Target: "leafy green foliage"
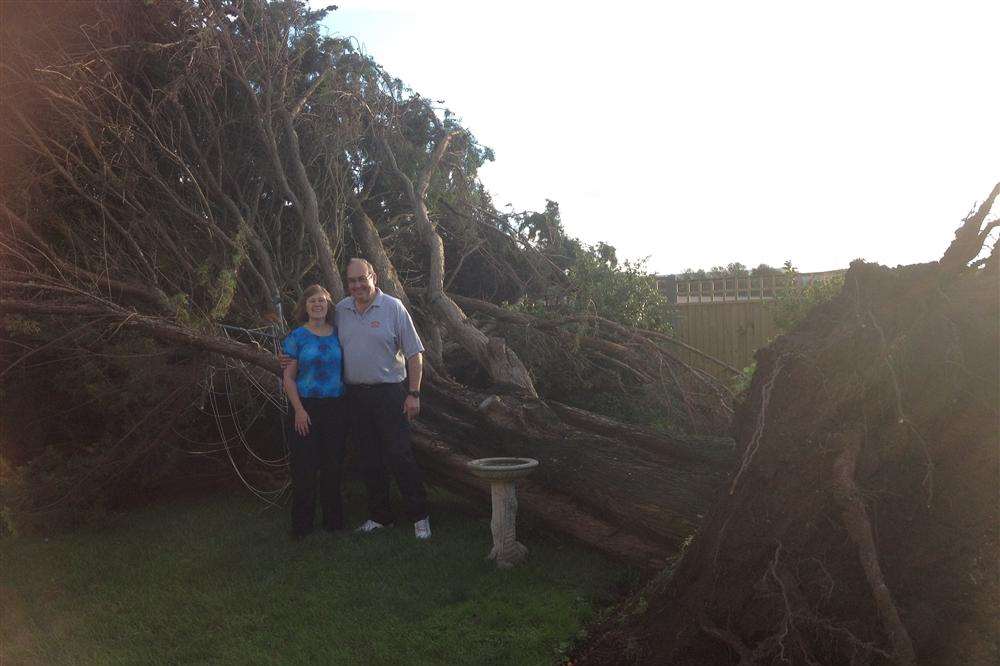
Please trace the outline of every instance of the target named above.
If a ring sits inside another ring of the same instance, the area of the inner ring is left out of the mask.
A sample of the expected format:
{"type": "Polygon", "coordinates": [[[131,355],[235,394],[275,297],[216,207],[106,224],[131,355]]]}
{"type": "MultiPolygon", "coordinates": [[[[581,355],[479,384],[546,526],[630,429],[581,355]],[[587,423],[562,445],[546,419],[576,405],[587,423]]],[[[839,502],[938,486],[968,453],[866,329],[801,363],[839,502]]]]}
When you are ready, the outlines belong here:
{"type": "Polygon", "coordinates": [[[526,297],[515,308],[545,318],[557,318],[580,314],[592,314],[614,321],[625,326],[665,332],[671,332],[672,306],[659,289],[654,275],[646,269],[646,259],[619,262],[615,247],[604,242],[586,246],[576,238],[567,236],[563,229],[557,202],[547,200],[545,212],[525,212],[516,217],[518,229],[537,244],[538,249],[562,269],[568,288],[526,297]]]}
{"type": "Polygon", "coordinates": [[[646,269],[645,260],[631,261],[627,260],[619,264],[614,260],[614,248],[603,244],[596,246],[589,246],[566,271],[573,288],[562,305],[565,312],[591,312],[627,326],[666,332],[671,331],[670,318],[672,310],[668,301],[659,290],[655,278],[646,269]]]}
{"type": "MultiPolygon", "coordinates": [[[[791,330],[806,317],[809,312],[818,304],[829,300],[840,292],[844,283],[843,277],[835,277],[825,280],[813,281],[806,285],[791,287],[783,290],[777,295],[774,313],[774,322],[780,333],[785,333],[791,330]]],[[[785,263],[785,274],[790,278],[796,278],[799,274],[789,261],[785,263]]]]}
{"type": "Polygon", "coordinates": [[[595,363],[579,351],[579,336],[595,336],[598,328],[606,327],[595,319],[606,319],[625,327],[672,333],[673,307],[659,288],[655,276],[646,269],[646,260],[619,261],[615,247],[605,242],[588,245],[566,234],[562,224],[558,203],[548,199],[544,211],[515,213],[508,216],[508,223],[534,246],[535,250],[560,272],[558,279],[540,289],[530,291],[506,307],[543,319],[558,320],[579,317],[579,321],[561,326],[561,330],[575,335],[573,340],[559,342],[530,329],[510,328],[504,331],[505,338],[531,370],[536,389],[548,398],[619,419],[666,431],[671,429],[670,409],[664,410],[664,396],[637,383],[629,373],[622,374],[613,363],[595,363]]]}
{"type": "Polygon", "coordinates": [[[545,212],[527,211],[513,215],[518,231],[527,237],[530,241],[536,242],[545,247],[554,247],[562,237],[563,233],[558,203],[551,200],[546,200],[545,212]]]}
{"type": "Polygon", "coordinates": [[[731,385],[734,395],[744,395],[749,389],[756,370],[756,362],[755,360],[741,370],[740,374],[733,378],[731,385]]]}
{"type": "MultiPolygon", "coordinates": [[[[565,288],[527,296],[507,307],[544,319],[560,319],[583,315],[598,316],[626,327],[671,333],[673,307],[660,291],[654,276],[646,270],[645,260],[619,262],[614,247],[606,243],[587,245],[563,233],[556,203],[549,200],[545,213],[528,213],[523,216],[524,230],[534,230],[539,249],[562,267],[565,288]]],[[[552,339],[535,331],[512,329],[504,332],[506,340],[529,366],[537,389],[549,398],[624,421],[643,425],[666,432],[672,430],[670,410],[664,410],[664,395],[652,395],[648,388],[637,385],[632,377],[622,377],[613,365],[602,366],[586,360],[574,343],[554,343],[552,339]]],[[[602,324],[586,318],[561,328],[577,336],[592,335],[602,324]]]]}
{"type": "Polygon", "coordinates": [[[42,329],[39,323],[29,318],[18,315],[11,315],[6,317],[2,321],[3,329],[10,335],[15,335],[36,336],[41,335],[42,329]]]}

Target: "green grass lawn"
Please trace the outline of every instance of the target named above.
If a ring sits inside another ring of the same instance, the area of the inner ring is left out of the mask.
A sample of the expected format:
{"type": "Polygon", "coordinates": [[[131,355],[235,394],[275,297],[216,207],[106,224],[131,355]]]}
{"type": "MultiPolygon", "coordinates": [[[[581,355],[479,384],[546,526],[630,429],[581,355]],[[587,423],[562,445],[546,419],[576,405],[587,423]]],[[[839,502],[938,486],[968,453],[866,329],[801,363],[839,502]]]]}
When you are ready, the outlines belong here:
{"type": "MultiPolygon", "coordinates": [[[[244,495],[224,495],[169,503],[124,514],[107,527],[0,539],[0,603],[0,664],[287,664],[549,664],[561,661],[561,652],[629,573],[602,557],[537,531],[522,529],[518,538],[530,548],[529,560],[511,571],[501,571],[484,559],[491,542],[487,515],[457,497],[438,491],[431,496],[432,541],[417,542],[408,523],[373,535],[316,533],[300,543],[287,540],[287,508],[268,508],[244,495]]],[[[349,510],[355,524],[363,519],[361,491],[350,489],[349,510]]]]}

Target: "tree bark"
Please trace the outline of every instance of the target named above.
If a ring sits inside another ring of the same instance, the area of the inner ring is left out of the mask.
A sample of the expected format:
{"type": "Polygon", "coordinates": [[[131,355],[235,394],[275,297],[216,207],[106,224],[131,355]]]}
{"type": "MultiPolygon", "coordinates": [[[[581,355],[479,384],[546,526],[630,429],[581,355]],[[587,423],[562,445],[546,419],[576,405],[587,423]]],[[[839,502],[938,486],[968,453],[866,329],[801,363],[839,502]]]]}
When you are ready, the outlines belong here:
{"type": "Polygon", "coordinates": [[[527,395],[537,398],[537,393],[528,371],[515,352],[501,338],[490,338],[472,324],[461,309],[444,291],[444,251],[443,242],[430,219],[425,199],[430,180],[456,132],[450,132],[438,143],[416,186],[398,165],[393,151],[386,138],[382,136],[382,144],[394,171],[403,183],[415,214],[415,222],[429,253],[427,301],[441,324],[446,328],[453,339],[476,358],[496,384],[516,387],[527,395]]]}
{"type": "Polygon", "coordinates": [[[225,338],[204,334],[162,318],[151,316],[109,305],[93,304],[56,304],[38,303],[13,299],[0,299],[0,313],[15,313],[32,315],[65,317],[74,316],[104,318],[118,322],[118,327],[139,330],[163,342],[220,354],[229,358],[249,363],[277,375],[282,371],[273,350],[265,350],[225,338]]]}
{"type": "Polygon", "coordinates": [[[383,244],[373,221],[365,211],[361,203],[352,192],[350,196],[352,207],[356,213],[351,217],[351,226],[358,240],[378,274],[380,288],[402,301],[407,309],[411,309],[409,298],[383,244]]]}
{"type": "MultiPolygon", "coordinates": [[[[663,567],[676,551],[676,544],[632,529],[629,525],[609,520],[582,506],[573,498],[547,487],[537,480],[525,479],[518,482],[519,514],[527,521],[559,534],[566,535],[615,559],[650,572],[663,567]]],[[[466,464],[479,455],[460,455],[440,434],[421,424],[413,429],[413,443],[421,465],[429,474],[431,479],[458,494],[478,500],[485,514],[490,500],[489,483],[472,476],[466,464]]]]}
{"type": "Polygon", "coordinates": [[[997,225],[996,220],[984,229],[983,224],[993,205],[1000,194],[1000,182],[998,182],[987,197],[973,214],[969,215],[955,233],[955,238],[939,262],[943,270],[952,273],[958,272],[977,256],[982,249],[989,232],[997,225]]]}
{"type": "Polygon", "coordinates": [[[345,292],[343,286],[331,246],[328,233],[320,222],[318,200],[315,189],[310,181],[302,160],[298,135],[293,124],[291,114],[282,108],[281,117],[289,146],[293,172],[301,194],[301,212],[302,220],[312,239],[324,278],[326,287],[330,292],[335,302],[343,298],[345,292]]]}
{"type": "Polygon", "coordinates": [[[684,442],[648,430],[597,417],[583,417],[584,412],[560,405],[551,409],[546,403],[511,395],[490,395],[437,381],[427,386],[428,400],[422,420],[448,442],[453,452],[471,458],[502,456],[533,457],[540,461],[539,469],[523,484],[522,505],[528,513],[544,513],[546,508],[533,505],[532,488],[544,489],[548,494],[563,498],[561,505],[576,512],[589,527],[579,530],[568,524],[559,529],[565,531],[577,530],[576,536],[595,544],[605,536],[599,525],[612,525],[646,545],[642,552],[656,552],[662,561],[693,533],[707,509],[710,500],[723,481],[732,461],[732,441],[721,438],[684,442]]]}

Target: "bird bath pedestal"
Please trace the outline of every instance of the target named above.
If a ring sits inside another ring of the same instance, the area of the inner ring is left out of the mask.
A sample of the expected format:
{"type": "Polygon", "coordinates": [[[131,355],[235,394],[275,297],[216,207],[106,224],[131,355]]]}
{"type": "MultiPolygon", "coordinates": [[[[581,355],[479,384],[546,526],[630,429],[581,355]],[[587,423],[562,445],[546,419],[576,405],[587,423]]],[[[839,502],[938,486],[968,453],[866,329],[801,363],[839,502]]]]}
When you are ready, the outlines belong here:
{"type": "Polygon", "coordinates": [[[492,508],[491,529],[493,537],[493,547],[487,559],[495,560],[499,568],[507,569],[523,560],[527,553],[527,548],[516,540],[515,534],[517,506],[515,487],[515,480],[532,472],[538,465],[538,461],[530,458],[497,457],[472,460],[468,464],[472,474],[489,481],[491,486],[492,508]]]}

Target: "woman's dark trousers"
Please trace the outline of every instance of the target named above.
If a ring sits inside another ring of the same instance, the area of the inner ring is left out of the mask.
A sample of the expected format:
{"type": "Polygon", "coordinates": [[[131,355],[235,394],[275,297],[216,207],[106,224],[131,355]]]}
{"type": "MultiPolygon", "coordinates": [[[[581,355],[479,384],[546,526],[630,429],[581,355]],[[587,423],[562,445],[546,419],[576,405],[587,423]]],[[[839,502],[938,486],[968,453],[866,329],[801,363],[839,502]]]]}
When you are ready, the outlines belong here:
{"type": "Polygon", "coordinates": [[[346,397],[336,398],[302,398],[301,402],[311,421],[308,434],[304,436],[295,433],[293,413],[289,441],[289,461],[292,489],[292,533],[300,537],[312,531],[317,497],[322,511],[323,527],[328,530],[339,530],[345,527],[341,489],[342,467],[344,459],[347,424],[346,397]]]}

